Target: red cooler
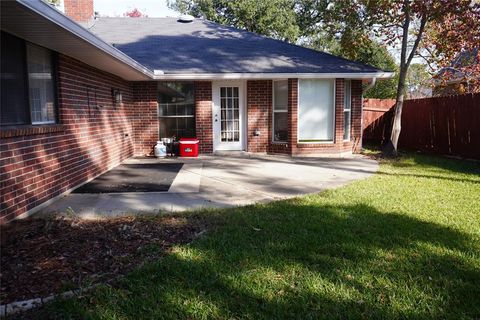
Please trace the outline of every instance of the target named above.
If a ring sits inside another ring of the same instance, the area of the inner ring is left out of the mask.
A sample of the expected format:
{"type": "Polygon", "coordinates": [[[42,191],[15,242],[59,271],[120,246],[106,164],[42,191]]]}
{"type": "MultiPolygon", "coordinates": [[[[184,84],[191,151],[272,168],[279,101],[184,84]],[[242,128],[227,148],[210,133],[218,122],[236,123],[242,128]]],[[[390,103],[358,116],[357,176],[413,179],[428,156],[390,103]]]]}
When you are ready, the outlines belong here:
{"type": "Polygon", "coordinates": [[[199,140],[195,138],[181,138],[179,141],[179,151],[180,157],[198,157],[198,148],[199,140]]]}

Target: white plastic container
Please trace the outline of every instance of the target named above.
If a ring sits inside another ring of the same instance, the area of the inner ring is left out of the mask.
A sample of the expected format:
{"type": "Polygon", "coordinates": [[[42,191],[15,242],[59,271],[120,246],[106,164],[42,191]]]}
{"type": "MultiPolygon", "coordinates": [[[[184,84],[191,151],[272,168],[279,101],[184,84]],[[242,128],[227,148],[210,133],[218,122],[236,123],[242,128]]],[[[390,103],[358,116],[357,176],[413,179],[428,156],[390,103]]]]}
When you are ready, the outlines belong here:
{"type": "Polygon", "coordinates": [[[159,158],[163,158],[166,157],[167,153],[167,149],[163,142],[161,141],[157,141],[157,143],[154,148],[154,153],[155,157],[159,158]]]}

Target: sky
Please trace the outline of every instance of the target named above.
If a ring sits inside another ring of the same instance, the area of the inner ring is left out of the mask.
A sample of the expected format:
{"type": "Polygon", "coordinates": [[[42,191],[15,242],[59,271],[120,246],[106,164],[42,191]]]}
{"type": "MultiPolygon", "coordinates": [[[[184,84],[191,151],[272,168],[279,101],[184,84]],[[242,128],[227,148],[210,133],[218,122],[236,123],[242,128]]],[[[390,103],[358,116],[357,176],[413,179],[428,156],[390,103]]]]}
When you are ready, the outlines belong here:
{"type": "Polygon", "coordinates": [[[130,11],[136,8],[141,12],[144,13],[150,17],[178,17],[179,13],[169,9],[167,6],[167,0],[94,0],[94,11],[104,16],[123,16],[124,12],[130,11]]]}

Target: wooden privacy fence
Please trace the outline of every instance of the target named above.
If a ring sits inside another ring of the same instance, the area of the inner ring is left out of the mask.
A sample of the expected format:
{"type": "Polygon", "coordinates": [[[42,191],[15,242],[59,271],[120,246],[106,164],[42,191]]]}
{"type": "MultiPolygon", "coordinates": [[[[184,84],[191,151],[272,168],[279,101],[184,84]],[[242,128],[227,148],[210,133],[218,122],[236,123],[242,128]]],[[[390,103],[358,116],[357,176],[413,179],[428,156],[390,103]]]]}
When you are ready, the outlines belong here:
{"type": "MultiPolygon", "coordinates": [[[[480,159],[480,93],[409,100],[405,101],[402,116],[402,127],[399,142],[399,148],[412,149],[433,153],[455,155],[470,158],[480,159]]],[[[394,100],[365,99],[364,104],[363,127],[363,137],[365,142],[384,144],[388,139],[393,118],[394,100]]]]}
{"type": "Polygon", "coordinates": [[[395,99],[364,99],[363,112],[363,141],[379,144],[383,144],[387,140],[391,122],[391,114],[387,112],[395,106],[395,99]]]}

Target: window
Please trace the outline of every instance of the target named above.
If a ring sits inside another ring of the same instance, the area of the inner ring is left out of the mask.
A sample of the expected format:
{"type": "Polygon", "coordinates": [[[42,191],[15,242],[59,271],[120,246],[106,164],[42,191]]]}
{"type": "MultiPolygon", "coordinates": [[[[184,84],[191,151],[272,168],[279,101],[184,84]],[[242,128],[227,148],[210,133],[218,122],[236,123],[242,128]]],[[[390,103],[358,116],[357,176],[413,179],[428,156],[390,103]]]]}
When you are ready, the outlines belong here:
{"type": "Polygon", "coordinates": [[[1,34],[1,125],[15,125],[28,123],[28,106],[26,96],[26,84],[24,58],[24,42],[20,39],[3,32],[1,34]]]}
{"type": "Polygon", "coordinates": [[[10,34],[1,32],[1,125],[45,124],[56,122],[55,92],[53,60],[51,51],[27,42],[10,34]]]}
{"type": "Polygon", "coordinates": [[[273,142],[286,142],[288,137],[288,80],[282,80],[280,81],[274,81],[273,84],[273,142]]]}
{"type": "Polygon", "coordinates": [[[334,80],[328,79],[301,79],[299,82],[298,115],[298,136],[299,142],[329,142],[333,141],[334,133],[334,80]]]}
{"type": "Polygon", "coordinates": [[[344,84],[345,85],[344,92],[344,134],[343,139],[347,141],[351,140],[350,139],[351,125],[351,81],[345,81],[344,84]]]}
{"type": "Polygon", "coordinates": [[[193,82],[160,82],[158,85],[158,103],[159,107],[158,111],[159,119],[159,138],[190,138],[195,137],[195,113],[194,90],[194,86],[193,82]]]}
{"type": "Polygon", "coordinates": [[[54,89],[52,72],[51,55],[50,51],[40,47],[31,44],[27,44],[27,55],[28,77],[29,93],[31,117],[32,124],[36,124],[55,123],[54,89]]]}

